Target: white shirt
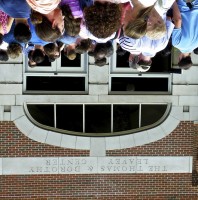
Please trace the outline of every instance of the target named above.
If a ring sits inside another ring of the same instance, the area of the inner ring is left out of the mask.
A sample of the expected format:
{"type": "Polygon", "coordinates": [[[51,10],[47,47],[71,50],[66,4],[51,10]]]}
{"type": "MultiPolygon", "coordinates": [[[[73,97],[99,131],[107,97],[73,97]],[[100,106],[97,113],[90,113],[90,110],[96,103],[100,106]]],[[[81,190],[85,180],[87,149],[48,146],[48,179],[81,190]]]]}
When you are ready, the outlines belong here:
{"type": "Polygon", "coordinates": [[[146,56],[154,57],[156,53],[164,49],[167,45],[170,38],[172,32],[174,28],[174,24],[170,21],[167,20],[166,23],[166,27],[167,31],[165,36],[163,38],[156,40],[152,40],[149,38],[145,36],[139,39],[134,39],[124,36],[120,37],[119,40],[120,45],[124,50],[128,51],[132,54],[139,54],[141,53],[146,56]]]}
{"type": "Polygon", "coordinates": [[[156,2],[155,8],[157,12],[158,12],[161,17],[165,16],[163,15],[166,14],[167,10],[170,9],[175,0],[139,0],[140,3],[146,7],[148,7],[155,4],[156,2]]]}

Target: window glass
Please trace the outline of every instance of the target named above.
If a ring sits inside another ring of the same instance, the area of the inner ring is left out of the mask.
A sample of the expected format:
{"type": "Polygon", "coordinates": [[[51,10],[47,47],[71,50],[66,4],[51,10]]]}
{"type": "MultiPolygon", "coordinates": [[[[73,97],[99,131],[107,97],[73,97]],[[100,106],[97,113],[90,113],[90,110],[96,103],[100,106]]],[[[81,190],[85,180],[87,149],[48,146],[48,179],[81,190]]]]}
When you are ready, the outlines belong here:
{"type": "Polygon", "coordinates": [[[41,124],[52,127],[54,127],[54,105],[47,105],[49,104],[44,105],[40,105],[34,104],[36,105],[30,104],[28,105],[27,106],[28,110],[34,120],[35,120],[41,124]]]}
{"type": "Polygon", "coordinates": [[[83,106],[81,105],[57,105],[56,108],[56,112],[57,128],[65,130],[80,132],[83,132],[83,106]]]}
{"type": "Polygon", "coordinates": [[[85,132],[90,133],[104,133],[111,132],[111,105],[85,105],[85,132]]]}
{"type": "Polygon", "coordinates": [[[51,76],[53,77],[47,76],[27,76],[27,81],[26,86],[27,90],[30,90],[35,91],[33,90],[42,91],[85,91],[85,77],[57,77],[51,76]]]}
{"type": "Polygon", "coordinates": [[[150,125],[156,122],[160,119],[161,119],[163,115],[164,115],[167,108],[167,105],[142,105],[141,108],[141,124],[142,128],[144,126],[150,125]]]}
{"type": "Polygon", "coordinates": [[[113,131],[115,132],[129,130],[139,128],[139,105],[114,105],[113,108],[113,131]]]}

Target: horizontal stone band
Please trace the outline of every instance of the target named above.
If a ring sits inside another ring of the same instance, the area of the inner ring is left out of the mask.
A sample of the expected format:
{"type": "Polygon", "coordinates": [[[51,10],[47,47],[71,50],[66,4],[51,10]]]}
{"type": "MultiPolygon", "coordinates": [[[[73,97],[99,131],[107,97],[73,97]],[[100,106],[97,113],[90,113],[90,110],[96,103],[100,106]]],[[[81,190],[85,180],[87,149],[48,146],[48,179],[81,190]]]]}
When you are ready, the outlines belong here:
{"type": "Polygon", "coordinates": [[[188,156],[181,157],[177,156],[173,157],[163,156],[154,156],[156,157],[148,156],[131,156],[129,157],[29,157],[7,158],[0,158],[0,175],[37,174],[93,174],[132,173],[192,173],[192,157],[188,156]]]}

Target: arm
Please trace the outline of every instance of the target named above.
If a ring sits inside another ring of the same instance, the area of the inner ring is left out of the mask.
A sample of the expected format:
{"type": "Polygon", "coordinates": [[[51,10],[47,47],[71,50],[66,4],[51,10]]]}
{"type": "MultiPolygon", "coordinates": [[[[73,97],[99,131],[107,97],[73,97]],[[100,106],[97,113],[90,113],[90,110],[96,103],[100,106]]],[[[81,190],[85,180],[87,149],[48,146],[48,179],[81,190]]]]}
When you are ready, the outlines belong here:
{"type": "Polygon", "coordinates": [[[173,7],[173,19],[175,26],[176,30],[178,28],[181,28],[182,22],[181,15],[180,11],[176,2],[174,2],[172,9],[173,7]]]}
{"type": "Polygon", "coordinates": [[[14,19],[15,18],[9,17],[8,20],[6,29],[8,34],[8,32],[9,32],[12,26],[14,19]]]}

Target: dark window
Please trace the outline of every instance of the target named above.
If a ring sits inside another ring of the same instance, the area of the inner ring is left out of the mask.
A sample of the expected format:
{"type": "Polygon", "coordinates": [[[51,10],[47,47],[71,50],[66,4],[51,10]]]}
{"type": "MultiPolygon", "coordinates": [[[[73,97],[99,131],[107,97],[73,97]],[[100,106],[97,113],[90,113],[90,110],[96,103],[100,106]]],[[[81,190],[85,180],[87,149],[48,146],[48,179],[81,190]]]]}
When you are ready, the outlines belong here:
{"type": "Polygon", "coordinates": [[[160,119],[161,119],[163,115],[164,115],[167,108],[167,105],[142,105],[141,108],[141,124],[142,128],[144,126],[150,125],[156,122],[160,119]]]}
{"type": "Polygon", "coordinates": [[[111,105],[86,105],[85,108],[85,132],[90,133],[106,133],[111,132],[111,105]]]}
{"type": "Polygon", "coordinates": [[[112,84],[111,91],[139,91],[158,92],[168,92],[168,78],[153,78],[151,77],[145,78],[136,77],[138,78],[130,77],[112,77],[112,84]]]}
{"type": "Polygon", "coordinates": [[[57,128],[65,130],[80,132],[83,132],[83,106],[81,105],[57,105],[56,108],[56,112],[57,128]]]}
{"type": "Polygon", "coordinates": [[[31,115],[35,120],[41,124],[52,127],[54,127],[55,123],[54,125],[54,105],[47,105],[49,104],[43,105],[39,105],[35,104],[35,105],[30,104],[28,105],[27,106],[28,110],[31,115]]]}
{"type": "Polygon", "coordinates": [[[129,130],[139,128],[139,105],[114,105],[113,108],[113,131],[115,132],[129,130]]]}
{"type": "Polygon", "coordinates": [[[28,90],[35,91],[85,91],[85,77],[63,77],[37,76],[28,76],[26,80],[27,81],[26,84],[27,92],[28,90]]]}

